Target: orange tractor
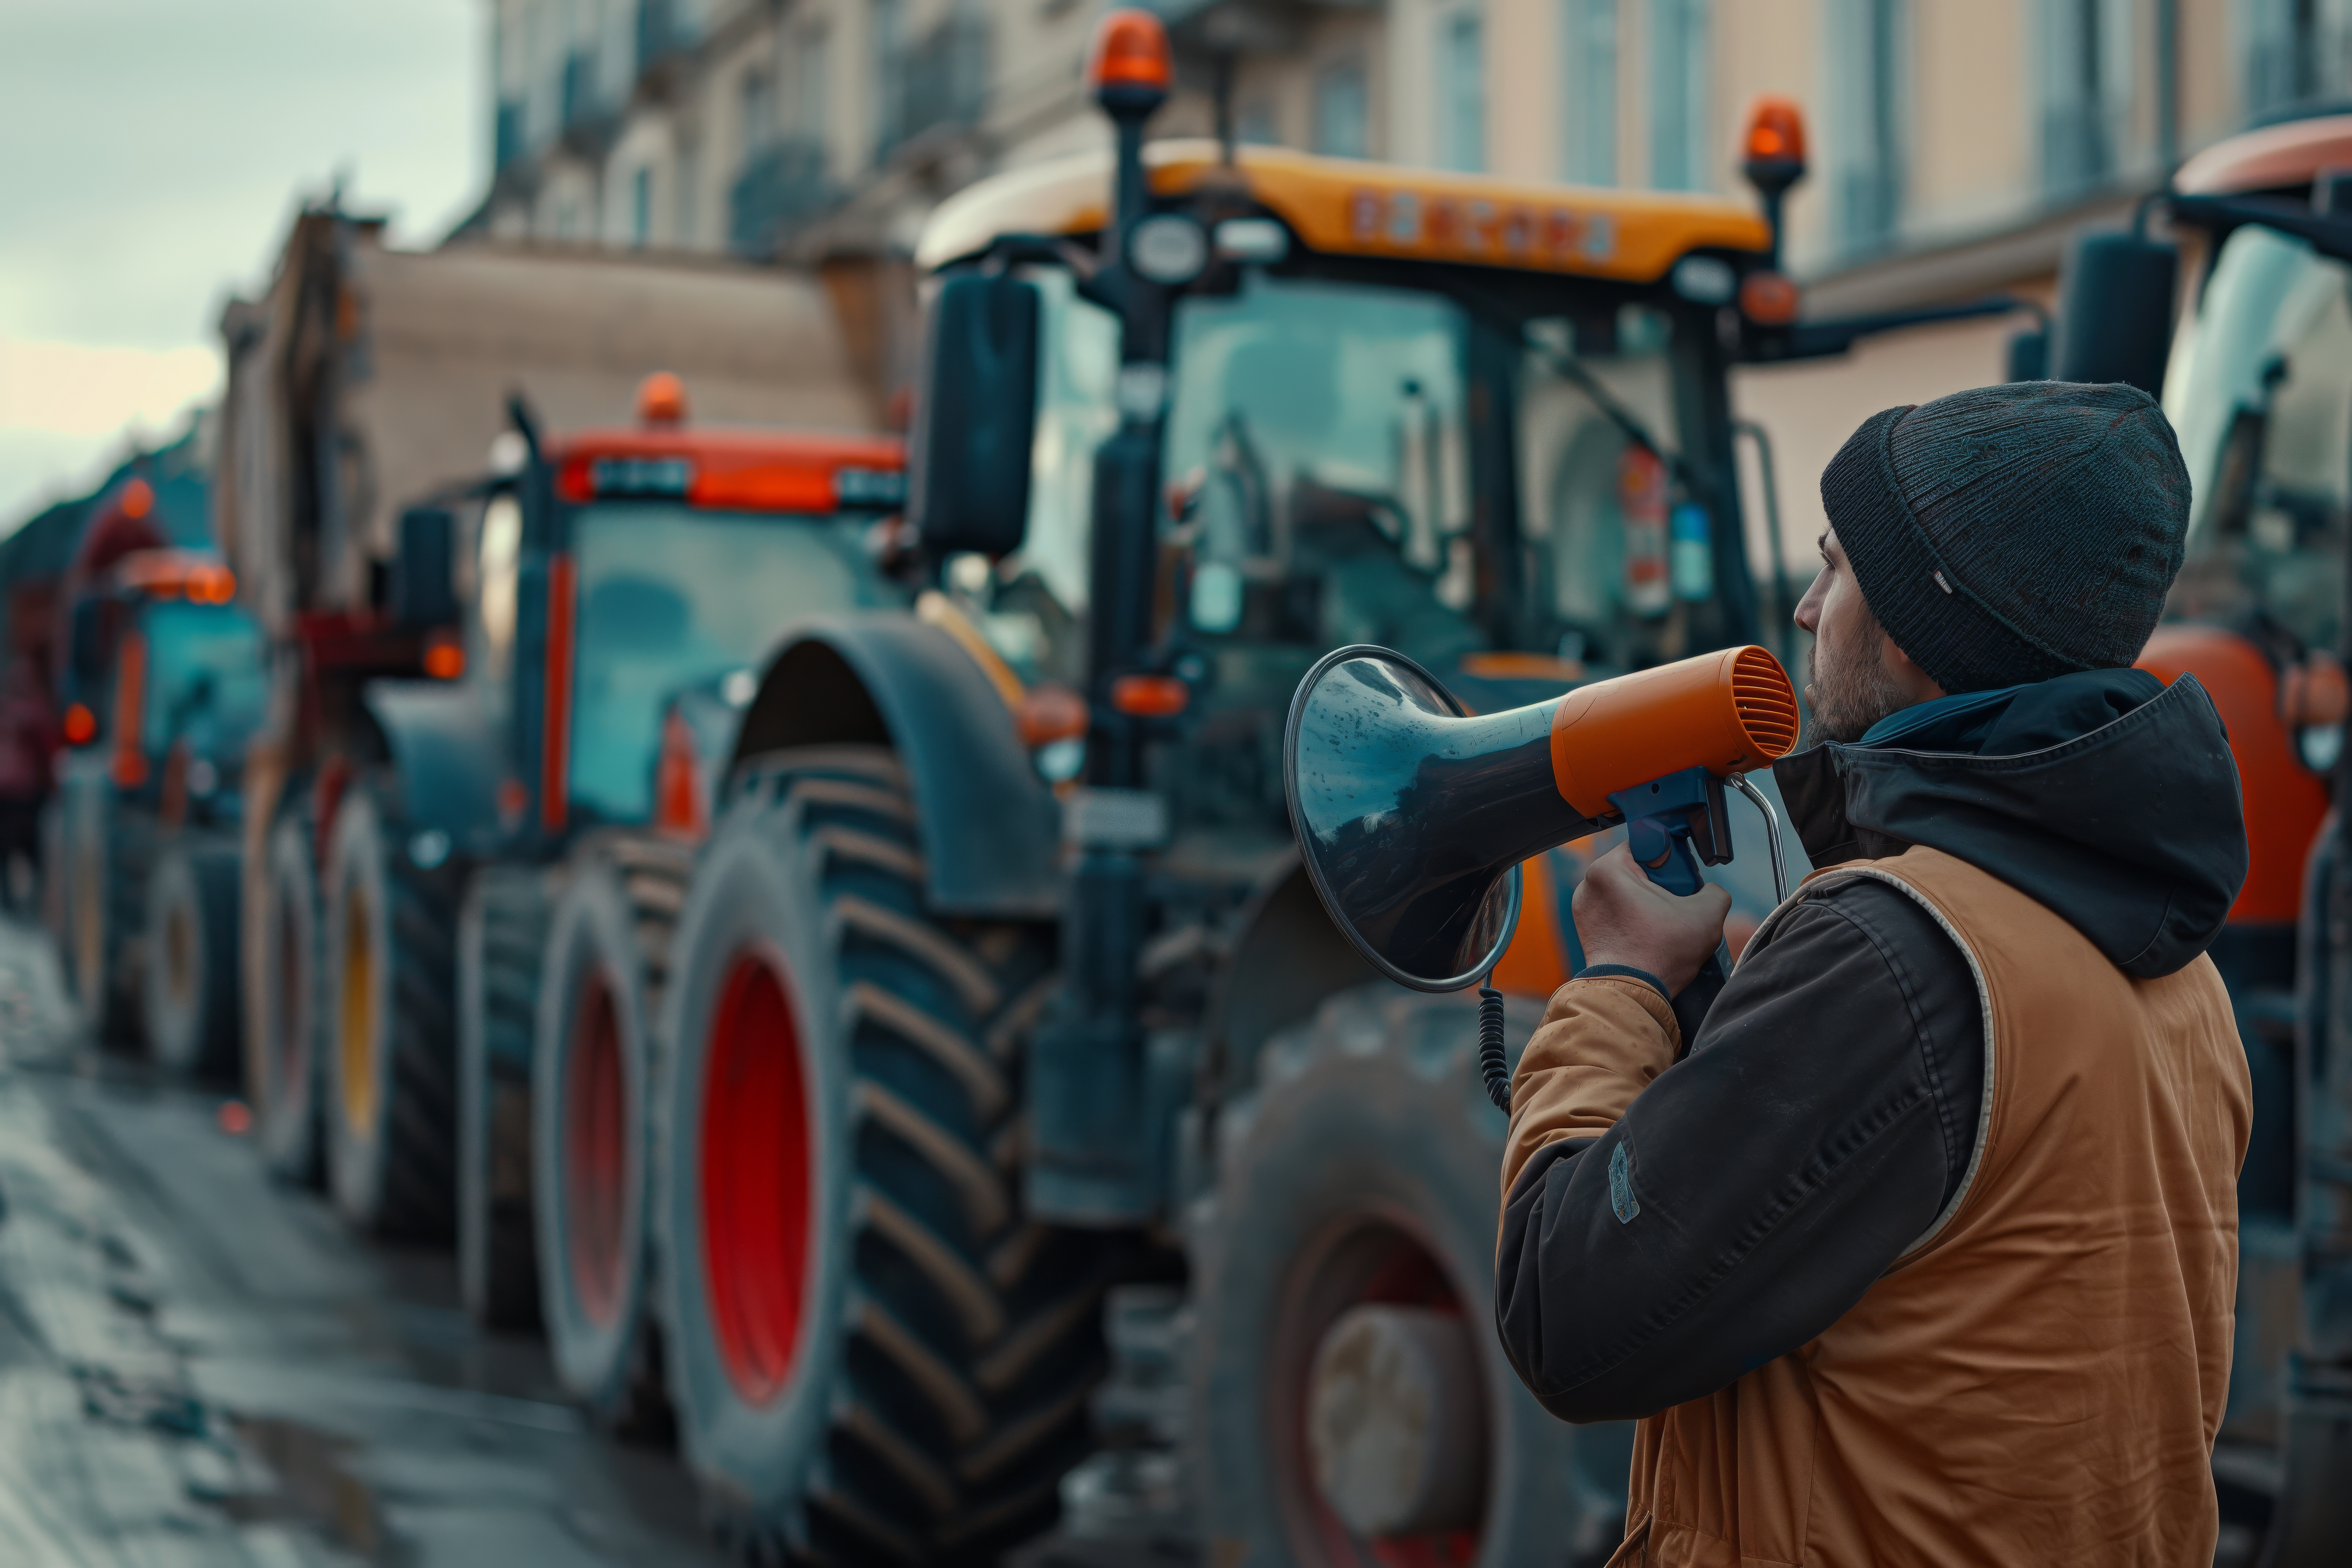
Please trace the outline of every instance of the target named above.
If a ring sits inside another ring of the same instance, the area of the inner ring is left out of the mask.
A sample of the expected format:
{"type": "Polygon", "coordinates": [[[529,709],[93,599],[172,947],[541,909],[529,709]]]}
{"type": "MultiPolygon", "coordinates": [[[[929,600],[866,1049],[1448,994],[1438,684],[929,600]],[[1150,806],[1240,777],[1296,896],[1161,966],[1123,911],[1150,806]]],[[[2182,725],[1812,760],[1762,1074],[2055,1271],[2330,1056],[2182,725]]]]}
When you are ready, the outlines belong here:
{"type": "Polygon", "coordinates": [[[2292,120],[2240,134],[2191,159],[2146,205],[2133,233],[2084,236],[2069,257],[2055,327],[2053,374],[2065,380],[2130,381],[2163,396],[2190,471],[2194,500],[2185,566],[2141,665],[2168,679],[2193,671],[2221,709],[2239,770],[2252,856],[2249,878],[2212,953],[2231,990],[2254,1085],[2254,1131],[2239,1187],[2241,1250],[2235,1352],[2229,1403],[2213,1463],[2226,1529],[2221,1561],[2291,1565],[2342,1563],[2352,1551],[2352,905],[2337,810],[2346,762],[2347,541],[2352,516],[2352,115],[2292,120]],[[2170,239],[2149,238],[2145,226],[2156,215],[2169,221],[2170,239]]]}

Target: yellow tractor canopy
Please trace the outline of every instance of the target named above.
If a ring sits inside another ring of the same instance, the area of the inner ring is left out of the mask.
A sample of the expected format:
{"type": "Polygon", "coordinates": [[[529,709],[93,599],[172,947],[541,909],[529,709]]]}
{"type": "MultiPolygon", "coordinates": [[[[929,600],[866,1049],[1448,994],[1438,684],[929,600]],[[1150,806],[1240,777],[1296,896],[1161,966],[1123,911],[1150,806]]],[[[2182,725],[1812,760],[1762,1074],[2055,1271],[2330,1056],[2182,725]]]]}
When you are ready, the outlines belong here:
{"type": "MultiPolygon", "coordinates": [[[[1717,247],[1769,254],[1771,235],[1764,218],[1748,206],[1711,195],[1535,184],[1254,146],[1239,148],[1228,171],[1213,141],[1196,139],[1153,142],[1143,153],[1154,196],[1179,197],[1238,176],[1249,197],[1285,222],[1301,244],[1322,254],[1490,266],[1638,283],[1654,282],[1690,250],[1717,247]]],[[[982,252],[1001,235],[1076,236],[1099,232],[1108,221],[1112,158],[1106,151],[1067,156],[981,181],[940,205],[918,243],[917,262],[928,271],[982,252]]]]}

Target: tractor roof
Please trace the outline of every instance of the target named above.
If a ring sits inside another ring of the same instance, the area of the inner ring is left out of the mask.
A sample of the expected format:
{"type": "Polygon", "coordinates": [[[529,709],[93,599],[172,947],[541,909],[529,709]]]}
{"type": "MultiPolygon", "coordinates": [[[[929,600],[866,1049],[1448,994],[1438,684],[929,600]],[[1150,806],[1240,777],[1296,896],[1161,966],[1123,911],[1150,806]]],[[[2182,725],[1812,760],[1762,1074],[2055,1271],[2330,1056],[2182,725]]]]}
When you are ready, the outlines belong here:
{"type": "Polygon", "coordinates": [[[905,462],[905,442],[895,437],[824,434],[736,428],[684,426],[668,428],[614,428],[576,432],[558,438],[552,454],[558,495],[574,503],[603,496],[678,499],[695,506],[736,510],[808,512],[895,506],[905,462]]]}
{"type": "Polygon", "coordinates": [[[2337,113],[2286,121],[2231,136],[2188,160],[2175,177],[2174,189],[2188,195],[2228,195],[2275,190],[2303,193],[2322,171],[2352,167],[2352,114],[2337,113]]]}
{"type": "MultiPolygon", "coordinates": [[[[1236,151],[1235,164],[1250,197],[1283,219],[1304,245],[1319,253],[1428,262],[1467,263],[1633,282],[1654,282],[1686,253],[1704,247],[1767,253],[1770,236],[1764,219],[1748,206],[1712,195],[1543,184],[1245,145],[1236,151]]],[[[1108,153],[1098,150],[1017,169],[976,184],[940,205],[926,226],[917,250],[918,264],[929,270],[980,252],[1002,234],[1081,235],[1100,231],[1108,210],[1111,165],[1108,153]]],[[[1176,140],[1152,143],[1144,150],[1154,195],[1177,197],[1232,178],[1211,140],[1176,140]]]]}

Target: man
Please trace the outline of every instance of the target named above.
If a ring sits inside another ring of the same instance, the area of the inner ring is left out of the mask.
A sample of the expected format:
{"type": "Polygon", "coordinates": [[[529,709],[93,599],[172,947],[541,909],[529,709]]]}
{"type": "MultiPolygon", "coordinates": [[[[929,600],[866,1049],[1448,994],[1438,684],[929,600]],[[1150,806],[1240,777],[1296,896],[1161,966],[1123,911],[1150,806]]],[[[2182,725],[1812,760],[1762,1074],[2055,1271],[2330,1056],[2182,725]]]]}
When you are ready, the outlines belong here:
{"type": "Polygon", "coordinates": [[[1806,684],[1814,744],[1775,772],[1818,874],[1762,926],[1690,1042],[1667,1005],[1715,949],[1728,900],[1715,889],[1681,900],[1650,884],[1622,848],[1595,862],[1574,902],[1589,969],[1558,992],[1516,1072],[1497,1266],[1497,1328],[1519,1375],[1554,1413],[1574,1421],[1640,1417],[1622,1564],[2210,1564],[2219,1527],[2209,1462],[2227,1387],[2235,1268],[2235,1178],[2250,1128],[2250,1079],[2223,987],[2204,951],[2222,925],[2248,864],[2236,775],[2212,702],[2199,686],[2131,670],[2180,564],[2189,486],[2169,424],[2134,388],[2034,383],[1980,389],[1873,416],[1824,471],[1823,568],[1796,614],[1815,638],[1806,684]]]}

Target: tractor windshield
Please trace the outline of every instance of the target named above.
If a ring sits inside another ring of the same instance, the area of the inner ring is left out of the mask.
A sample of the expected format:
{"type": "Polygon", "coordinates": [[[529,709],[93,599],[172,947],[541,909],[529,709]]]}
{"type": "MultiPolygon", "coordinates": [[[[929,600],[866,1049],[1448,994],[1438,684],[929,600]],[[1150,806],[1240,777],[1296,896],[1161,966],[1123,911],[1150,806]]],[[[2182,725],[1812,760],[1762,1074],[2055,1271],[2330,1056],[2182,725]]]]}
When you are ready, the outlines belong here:
{"type": "Polygon", "coordinates": [[[166,601],[148,605],[141,620],[148,648],[148,677],[141,724],[142,749],[159,755],[184,739],[194,755],[221,763],[240,759],[248,736],[263,719],[267,695],[261,640],[257,625],[236,606],[166,601]]]}
{"type": "Polygon", "coordinates": [[[2340,637],[2347,511],[2352,506],[2352,268],[2316,255],[2304,241],[2251,224],[2234,230],[2219,251],[2195,321],[2179,345],[2168,371],[2166,402],[2192,479],[2193,509],[2185,564],[2168,609],[2175,616],[2235,624],[2263,616],[2308,647],[2333,648],[2340,637]]]}
{"type": "Polygon", "coordinates": [[[756,664],[785,626],[809,614],[877,605],[895,597],[869,563],[862,520],[710,511],[669,502],[629,501],[591,504],[573,517],[572,543],[578,575],[576,679],[572,745],[572,795],[583,807],[614,820],[641,820],[651,813],[651,778],[663,702],[677,690],[756,664]]]}
{"type": "MultiPolygon", "coordinates": [[[[1636,305],[1567,318],[1477,319],[1452,296],[1432,289],[1254,274],[1234,293],[1185,298],[1175,315],[1164,454],[1166,608],[1204,648],[1288,647],[1308,656],[1349,641],[1383,643],[1437,668],[1498,646],[1628,667],[1685,652],[1681,606],[1714,594],[1707,520],[1679,499],[1674,320],[1636,305]],[[1675,557],[1669,542],[1687,532],[1701,547],[1675,557]]],[[[1003,583],[1049,595],[1065,621],[1084,607],[1093,453],[1115,426],[1116,322],[1045,271],[1045,367],[1028,542],[1001,573],[1003,583]]]]}

